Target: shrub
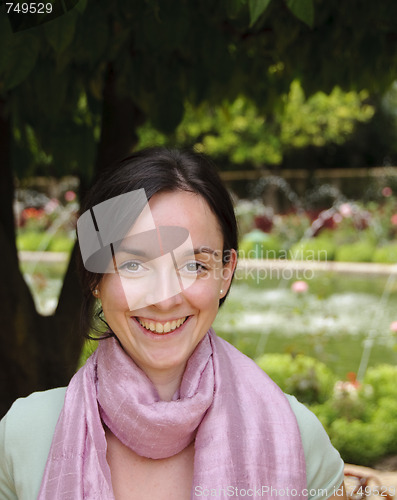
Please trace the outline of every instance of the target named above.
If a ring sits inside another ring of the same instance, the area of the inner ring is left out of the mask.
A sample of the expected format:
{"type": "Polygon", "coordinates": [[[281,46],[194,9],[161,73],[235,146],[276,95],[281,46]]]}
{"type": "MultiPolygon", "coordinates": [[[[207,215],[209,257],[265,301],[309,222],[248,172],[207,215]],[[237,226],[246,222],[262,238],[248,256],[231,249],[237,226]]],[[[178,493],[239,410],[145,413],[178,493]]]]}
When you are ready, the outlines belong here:
{"type": "Polygon", "coordinates": [[[25,231],[27,232],[22,232],[18,234],[16,239],[17,245],[18,250],[23,251],[28,251],[47,250],[48,238],[45,232],[29,231],[25,231]]]}
{"type": "Polygon", "coordinates": [[[58,235],[53,237],[50,241],[49,247],[48,249],[49,251],[58,252],[70,252],[73,248],[74,244],[74,240],[71,238],[65,235],[58,235]]]}
{"type": "Polygon", "coordinates": [[[372,465],[374,462],[388,453],[390,436],[388,427],[374,422],[367,423],[359,420],[349,421],[340,417],[334,421],[327,430],[333,445],[340,453],[343,459],[347,462],[365,465],[372,465]]]}
{"type": "Polygon", "coordinates": [[[336,247],[333,241],[328,236],[306,239],[296,243],[289,249],[290,258],[297,260],[310,260],[314,261],[318,260],[325,261],[333,260],[335,255],[336,247]]]}
{"type": "Polygon", "coordinates": [[[74,240],[65,234],[60,234],[50,235],[46,232],[32,231],[22,231],[17,236],[17,248],[21,251],[41,251],[68,252],[72,250],[74,244],[74,240]]]}
{"type": "Polygon", "coordinates": [[[372,401],[376,404],[382,397],[394,397],[397,401],[397,367],[390,365],[385,364],[370,368],[366,372],[363,382],[371,387],[371,391],[368,396],[365,397],[367,401],[372,401]]]}
{"type": "Polygon", "coordinates": [[[335,379],[334,374],[330,371],[326,365],[312,358],[300,354],[294,357],[288,354],[265,354],[256,360],[257,364],[277,383],[284,392],[296,396],[301,402],[309,404],[318,403],[323,403],[331,396],[335,379]]]}
{"type": "Polygon", "coordinates": [[[375,248],[373,244],[367,241],[360,241],[355,243],[347,244],[343,245],[336,250],[335,260],[341,262],[371,262],[374,254],[375,248]]]}
{"type": "Polygon", "coordinates": [[[373,262],[380,263],[397,263],[397,243],[390,243],[388,244],[376,249],[373,256],[373,262]]]}
{"type": "Polygon", "coordinates": [[[383,397],[378,402],[378,406],[374,412],[372,422],[378,426],[378,428],[382,428],[387,433],[388,437],[386,451],[387,454],[393,454],[397,453],[397,400],[393,397],[383,397]]]}
{"type": "Polygon", "coordinates": [[[279,239],[275,236],[270,235],[260,230],[254,230],[245,235],[239,245],[239,254],[240,258],[279,258],[282,249],[282,245],[279,239]]]}
{"type": "Polygon", "coordinates": [[[266,354],[257,359],[258,365],[280,386],[283,391],[294,395],[302,402],[308,404],[323,424],[332,442],[345,461],[363,465],[372,465],[384,456],[397,453],[397,366],[383,365],[368,369],[361,386],[346,382],[335,384],[336,378],[325,364],[304,355],[293,357],[288,354],[266,354]]]}
{"type": "Polygon", "coordinates": [[[315,405],[311,406],[312,411],[316,414],[326,429],[334,446],[338,449],[345,461],[363,465],[371,465],[385,455],[397,453],[397,367],[389,365],[382,365],[368,370],[363,384],[359,389],[351,391],[335,391],[332,397],[322,405],[315,405]]]}

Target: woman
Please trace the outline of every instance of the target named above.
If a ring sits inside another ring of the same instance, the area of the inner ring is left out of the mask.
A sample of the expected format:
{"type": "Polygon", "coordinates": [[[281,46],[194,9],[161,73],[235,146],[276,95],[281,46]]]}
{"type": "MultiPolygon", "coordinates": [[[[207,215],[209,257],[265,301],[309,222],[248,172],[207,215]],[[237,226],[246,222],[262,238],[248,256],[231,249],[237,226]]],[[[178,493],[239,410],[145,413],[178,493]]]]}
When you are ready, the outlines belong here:
{"type": "Polygon", "coordinates": [[[72,379],[65,393],[64,388],[34,394],[16,402],[0,424],[0,497],[7,499],[162,499],[244,496],[318,498],[342,497],[343,463],[316,418],[291,396],[286,396],[253,362],[215,335],[211,325],[229,290],[237,260],[237,228],[230,197],[209,162],[199,154],[153,149],[132,155],[102,177],[91,191],[78,224],[78,234],[82,257],[83,321],[85,328],[91,321],[96,307],[109,327],[96,352],[72,379]]]}

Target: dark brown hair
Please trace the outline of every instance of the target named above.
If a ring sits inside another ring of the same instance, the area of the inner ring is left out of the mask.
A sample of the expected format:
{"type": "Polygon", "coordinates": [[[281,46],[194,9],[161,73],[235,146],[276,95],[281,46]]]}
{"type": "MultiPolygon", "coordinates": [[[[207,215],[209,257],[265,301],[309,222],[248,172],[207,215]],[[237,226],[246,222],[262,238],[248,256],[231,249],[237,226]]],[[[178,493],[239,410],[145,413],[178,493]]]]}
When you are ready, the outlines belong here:
{"type": "MultiPolygon", "coordinates": [[[[148,200],[157,193],[180,190],[195,193],[201,196],[205,199],[218,221],[223,237],[223,264],[227,262],[230,257],[230,251],[238,247],[237,225],[232,202],[229,194],[222,182],[213,164],[206,156],[190,151],[171,150],[164,148],[149,148],[133,154],[107,170],[101,175],[88,193],[81,207],[81,213],[91,209],[96,205],[113,197],[139,189],[144,189],[148,200]]],[[[78,265],[83,294],[80,326],[83,334],[90,337],[89,333],[90,329],[95,328],[93,321],[95,315],[100,316],[101,311],[94,312],[95,301],[92,292],[100,282],[102,274],[94,273],[85,269],[79,252],[79,261],[78,265]]],[[[220,299],[220,306],[224,301],[226,296],[220,299]]]]}

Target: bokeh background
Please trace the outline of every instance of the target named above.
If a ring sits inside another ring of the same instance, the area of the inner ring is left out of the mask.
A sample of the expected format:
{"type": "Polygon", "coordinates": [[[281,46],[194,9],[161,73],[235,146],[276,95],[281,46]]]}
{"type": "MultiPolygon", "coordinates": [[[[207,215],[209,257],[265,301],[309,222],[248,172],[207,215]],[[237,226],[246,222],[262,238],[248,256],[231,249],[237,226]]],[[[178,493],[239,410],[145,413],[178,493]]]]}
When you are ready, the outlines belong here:
{"type": "Polygon", "coordinates": [[[393,0],[374,2],[327,0],[174,0],[54,0],[43,4],[42,12],[33,12],[31,5],[19,1],[0,5],[0,234],[1,251],[0,312],[2,319],[0,361],[0,415],[5,413],[15,398],[66,383],[96,345],[85,343],[78,327],[81,295],[75,267],[75,226],[82,197],[100,171],[137,149],[156,145],[189,148],[211,155],[234,198],[240,231],[240,266],[229,298],[214,324],[218,332],[259,363],[286,392],[295,394],[315,411],[346,460],[371,466],[397,455],[397,241],[397,3],[393,0]]]}

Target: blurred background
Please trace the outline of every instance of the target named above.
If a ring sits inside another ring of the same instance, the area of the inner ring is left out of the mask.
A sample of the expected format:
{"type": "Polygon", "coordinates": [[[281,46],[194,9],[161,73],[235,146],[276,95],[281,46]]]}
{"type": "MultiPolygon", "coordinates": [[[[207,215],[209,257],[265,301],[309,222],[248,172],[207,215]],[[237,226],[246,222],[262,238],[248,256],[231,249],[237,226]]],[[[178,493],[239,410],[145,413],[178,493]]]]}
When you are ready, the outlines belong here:
{"type": "Polygon", "coordinates": [[[397,3],[393,0],[374,2],[322,0],[203,0],[198,2],[153,0],[56,0],[44,3],[40,13],[22,1],[0,5],[0,236],[1,250],[0,311],[2,319],[0,361],[0,415],[4,414],[17,397],[66,383],[96,345],[84,342],[78,327],[81,295],[75,267],[75,229],[80,200],[101,170],[139,148],[160,145],[194,149],[212,156],[233,197],[240,230],[240,264],[230,296],[217,317],[215,331],[258,362],[286,392],[294,394],[316,412],[345,460],[366,465],[385,463],[397,455],[397,33],[397,3]]]}

